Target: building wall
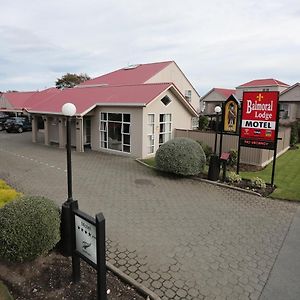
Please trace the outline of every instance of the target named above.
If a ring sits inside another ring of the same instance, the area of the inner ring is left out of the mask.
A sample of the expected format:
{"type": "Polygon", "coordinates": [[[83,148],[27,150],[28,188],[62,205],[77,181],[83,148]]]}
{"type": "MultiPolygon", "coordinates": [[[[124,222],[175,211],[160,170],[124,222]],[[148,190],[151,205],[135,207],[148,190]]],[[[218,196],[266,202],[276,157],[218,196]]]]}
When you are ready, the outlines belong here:
{"type": "Polygon", "coordinates": [[[119,154],[129,155],[135,157],[142,157],[142,140],[143,134],[142,136],[143,124],[143,107],[116,107],[110,106],[112,107],[98,107],[93,110],[93,114],[91,117],[91,146],[92,150],[102,151],[107,152],[119,154]],[[119,151],[109,149],[105,149],[100,147],[100,112],[115,113],[129,113],[131,116],[130,132],[131,144],[131,153],[127,153],[119,151]]]}
{"type": "Polygon", "coordinates": [[[216,113],[214,111],[215,106],[220,105],[226,100],[224,97],[215,91],[213,91],[206,96],[201,98],[201,102],[205,102],[205,108],[203,113],[206,114],[212,114],[216,113]]]}
{"type": "Polygon", "coordinates": [[[280,94],[279,100],[280,102],[289,104],[289,119],[286,121],[292,122],[290,121],[294,121],[298,118],[299,120],[300,116],[300,86],[298,85],[296,85],[296,86],[285,93],[281,95],[280,94]]]}
{"type": "Polygon", "coordinates": [[[149,157],[153,156],[154,154],[148,154],[148,132],[149,134],[148,126],[148,114],[155,114],[155,128],[154,153],[155,153],[159,146],[159,133],[160,129],[159,124],[159,114],[172,114],[172,121],[171,125],[172,133],[172,139],[175,134],[175,129],[192,129],[192,115],[183,105],[171,91],[167,91],[143,109],[143,145],[142,158],[149,157]],[[172,101],[166,106],[160,101],[166,94],[172,101]]]}
{"type": "Polygon", "coordinates": [[[197,92],[182,72],[177,66],[177,65],[173,62],[161,71],[146,82],[147,83],[173,82],[180,92],[185,96],[185,92],[186,90],[190,90],[192,91],[191,102],[196,111],[200,112],[200,97],[197,92]]]}
{"type": "MultiPolygon", "coordinates": [[[[241,147],[241,158],[240,162],[247,164],[260,166],[264,166],[272,160],[273,156],[273,151],[269,150],[253,148],[241,147]]],[[[175,137],[188,137],[194,140],[201,141],[208,145],[214,149],[215,136],[215,132],[207,132],[196,130],[176,130],[175,137]]],[[[282,139],[278,141],[278,145],[277,150],[278,156],[284,153],[289,148],[290,134],[290,128],[284,127],[280,127],[279,130],[278,137],[282,139]]],[[[223,135],[222,152],[228,152],[232,149],[238,149],[238,136],[232,135],[223,135]]],[[[218,134],[217,145],[217,154],[219,154],[220,136],[218,134]]]]}

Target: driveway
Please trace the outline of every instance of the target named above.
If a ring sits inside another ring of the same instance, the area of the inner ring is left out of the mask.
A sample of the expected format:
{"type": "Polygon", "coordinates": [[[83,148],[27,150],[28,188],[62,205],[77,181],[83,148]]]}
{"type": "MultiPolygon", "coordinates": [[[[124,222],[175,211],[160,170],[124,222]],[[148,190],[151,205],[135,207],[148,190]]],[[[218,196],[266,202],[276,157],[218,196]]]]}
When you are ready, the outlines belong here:
{"type": "MultiPolygon", "coordinates": [[[[102,211],[107,221],[107,252],[108,260],[117,267],[158,294],[163,299],[187,300],[196,299],[258,299],[264,287],[289,228],[297,207],[296,203],[291,203],[267,199],[189,179],[177,179],[159,175],[153,170],[143,167],[130,158],[89,151],[85,153],[73,153],[73,174],[74,198],[78,200],[81,209],[92,215],[102,211]]],[[[31,143],[30,133],[16,134],[7,134],[3,132],[0,135],[0,176],[24,193],[45,196],[55,200],[59,205],[65,201],[67,193],[66,184],[66,155],[64,150],[31,143]]]]}

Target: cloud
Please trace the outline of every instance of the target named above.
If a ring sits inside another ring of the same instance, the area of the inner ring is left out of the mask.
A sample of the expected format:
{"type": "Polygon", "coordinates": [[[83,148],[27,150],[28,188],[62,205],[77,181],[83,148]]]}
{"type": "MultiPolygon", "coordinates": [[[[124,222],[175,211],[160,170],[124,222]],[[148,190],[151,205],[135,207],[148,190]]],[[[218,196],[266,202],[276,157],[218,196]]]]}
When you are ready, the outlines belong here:
{"type": "Polygon", "coordinates": [[[69,72],[79,73],[83,72],[92,76],[96,76],[133,63],[141,63],[166,60],[175,60],[202,95],[214,86],[233,87],[255,78],[272,77],[291,83],[298,81],[300,43],[296,31],[300,26],[300,4],[298,0],[281,1],[277,0],[230,0],[226,1],[216,0],[205,2],[195,0],[181,1],[174,1],[105,0],[101,1],[93,0],[84,2],[78,0],[26,1],[17,0],[1,4],[0,35],[0,47],[1,67],[0,90],[11,89],[35,89],[53,85],[57,77],[69,72]]]}

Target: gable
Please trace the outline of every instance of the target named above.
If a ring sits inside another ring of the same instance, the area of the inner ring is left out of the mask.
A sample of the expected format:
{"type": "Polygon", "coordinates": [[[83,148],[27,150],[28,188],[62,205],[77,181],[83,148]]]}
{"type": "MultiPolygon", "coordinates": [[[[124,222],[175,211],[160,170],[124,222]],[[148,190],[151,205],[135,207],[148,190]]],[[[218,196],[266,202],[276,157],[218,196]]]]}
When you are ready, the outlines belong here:
{"type": "Polygon", "coordinates": [[[171,86],[169,89],[163,92],[157,97],[154,100],[147,104],[147,109],[153,110],[157,112],[161,112],[172,111],[178,115],[182,114],[183,115],[188,115],[190,119],[190,117],[196,117],[199,115],[198,114],[192,106],[191,106],[174,86],[171,86]]]}
{"type": "Polygon", "coordinates": [[[290,88],[281,93],[279,97],[279,101],[294,102],[300,102],[300,84],[298,83],[296,84],[290,88]]]}
{"type": "Polygon", "coordinates": [[[185,97],[187,92],[187,91],[191,91],[191,103],[196,110],[200,109],[199,108],[200,101],[200,97],[198,93],[182,71],[177,65],[174,61],[171,63],[152,77],[148,80],[147,79],[146,83],[170,82],[172,82],[179,90],[185,97]]]}
{"type": "Polygon", "coordinates": [[[211,91],[206,94],[206,95],[201,98],[201,101],[208,102],[221,102],[225,101],[228,97],[227,98],[223,95],[219,93],[214,89],[211,90],[211,91]]]}

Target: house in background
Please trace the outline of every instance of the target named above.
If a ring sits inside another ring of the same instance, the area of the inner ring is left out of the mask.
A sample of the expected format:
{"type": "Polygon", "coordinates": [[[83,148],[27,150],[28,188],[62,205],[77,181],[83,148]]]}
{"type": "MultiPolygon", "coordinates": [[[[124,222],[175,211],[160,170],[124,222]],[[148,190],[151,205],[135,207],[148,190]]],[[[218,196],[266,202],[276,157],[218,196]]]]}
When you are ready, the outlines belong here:
{"type": "Polygon", "coordinates": [[[222,103],[226,101],[231,94],[235,95],[236,91],[237,90],[232,89],[218,88],[212,88],[210,91],[200,98],[200,100],[201,112],[207,115],[216,113],[214,111],[214,107],[222,105],[222,103]]]}
{"type": "Polygon", "coordinates": [[[238,86],[235,90],[229,89],[224,89],[214,88],[204,95],[200,100],[201,105],[205,104],[204,114],[209,115],[214,114],[214,107],[224,102],[231,94],[235,95],[237,99],[242,100],[243,92],[248,91],[279,91],[280,115],[280,123],[285,124],[293,122],[300,118],[300,87],[298,82],[292,86],[275,79],[259,79],[257,80],[253,80],[238,86]]]}
{"type": "Polygon", "coordinates": [[[253,80],[249,82],[243,84],[237,87],[236,88],[236,97],[240,100],[242,100],[243,92],[260,91],[277,91],[281,92],[288,88],[290,86],[289,85],[278,80],[274,79],[256,79],[258,80],[253,80]]]}
{"type": "Polygon", "coordinates": [[[281,112],[280,110],[280,123],[283,124],[290,123],[300,119],[300,83],[296,83],[288,88],[281,92],[279,98],[281,112]]]}
{"type": "MultiPolygon", "coordinates": [[[[65,129],[66,121],[61,112],[62,105],[67,102],[72,102],[78,108],[72,126],[72,143],[78,151],[83,151],[87,147],[96,150],[111,152],[145,158],[153,156],[160,145],[174,137],[175,128],[192,129],[193,120],[198,116],[197,109],[200,97],[182,72],[174,62],[164,62],[160,63],[144,64],[127,67],[85,82],[74,88],[59,90],[51,88],[44,91],[34,93],[26,99],[23,94],[23,102],[17,106],[29,112],[32,117],[32,142],[42,140],[44,144],[49,145],[55,143],[64,148],[66,143],[65,129]],[[43,121],[43,130],[39,130],[39,122],[43,121]],[[41,139],[37,137],[42,135],[41,139]]],[[[13,103],[6,100],[6,109],[12,109],[13,103]]]]}

